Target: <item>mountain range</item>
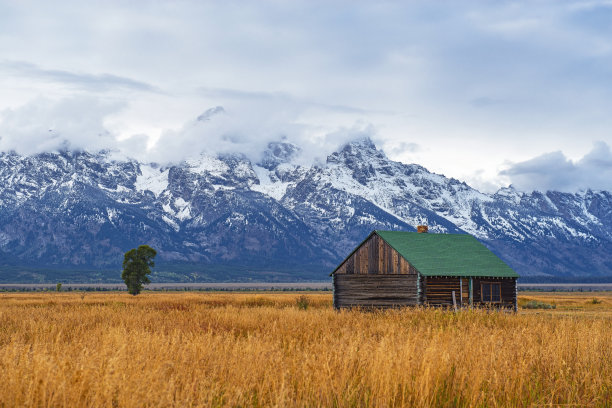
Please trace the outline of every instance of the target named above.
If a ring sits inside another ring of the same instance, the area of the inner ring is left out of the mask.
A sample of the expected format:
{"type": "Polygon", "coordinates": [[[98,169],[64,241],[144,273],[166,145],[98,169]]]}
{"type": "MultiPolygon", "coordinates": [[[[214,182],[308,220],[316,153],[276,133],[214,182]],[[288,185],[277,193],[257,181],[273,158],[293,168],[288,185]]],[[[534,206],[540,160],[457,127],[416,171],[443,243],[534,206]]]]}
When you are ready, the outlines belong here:
{"type": "Polygon", "coordinates": [[[155,281],[322,280],[373,229],[414,231],[419,224],[428,224],[430,233],[471,233],[526,279],[595,280],[612,277],[612,194],[606,191],[556,192],[521,192],[509,187],[487,195],[458,180],[430,172],[425,167],[392,161],[367,138],[346,144],[327,157],[325,163],[297,165],[301,147],[284,141],[270,143],[256,163],[241,154],[201,155],[175,165],[162,166],[129,159],[114,159],[111,152],[65,151],[24,156],[12,152],[0,153],[0,282],[87,282],[118,281],[124,251],[144,243],[158,249],[155,281]]]}

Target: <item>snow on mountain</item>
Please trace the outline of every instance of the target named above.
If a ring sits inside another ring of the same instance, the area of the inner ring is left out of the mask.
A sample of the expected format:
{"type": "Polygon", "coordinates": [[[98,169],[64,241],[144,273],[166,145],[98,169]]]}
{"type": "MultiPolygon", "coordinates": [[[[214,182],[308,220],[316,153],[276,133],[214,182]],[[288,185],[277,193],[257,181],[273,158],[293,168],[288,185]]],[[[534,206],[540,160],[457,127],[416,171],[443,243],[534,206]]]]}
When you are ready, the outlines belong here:
{"type": "MultiPolygon", "coordinates": [[[[320,278],[373,229],[414,230],[417,224],[428,224],[432,233],[471,233],[523,275],[588,276],[612,276],[612,194],[604,191],[585,191],[574,194],[555,192],[520,192],[509,186],[491,195],[482,193],[457,180],[429,172],[421,166],[392,161],[367,138],[349,143],[330,155],[324,165],[306,166],[295,164],[301,148],[285,141],[270,143],[257,164],[238,154],[212,156],[204,154],[173,166],[161,167],[153,163],[139,163],[133,160],[114,160],[109,153],[64,152],[22,156],[12,153],[0,153],[0,275],[3,266],[68,268],[73,267],[116,268],[125,250],[145,242],[158,248],[160,261],[198,271],[217,265],[274,270],[290,270],[312,278],[320,278]]],[[[222,111],[210,112],[203,120],[222,111]]]]}
{"type": "MultiPolygon", "coordinates": [[[[363,198],[375,204],[387,212],[415,225],[422,221],[422,215],[414,216],[414,208],[419,207],[433,212],[464,230],[481,238],[485,238],[470,216],[474,204],[492,202],[492,198],[473,189],[463,183],[429,172],[419,165],[409,165],[389,160],[382,151],[378,150],[368,138],[360,141],[348,144],[341,150],[331,155],[327,161],[328,165],[321,173],[321,180],[330,183],[335,188],[363,198]]],[[[431,231],[447,232],[448,228],[435,222],[431,231]]]]}
{"type": "Polygon", "coordinates": [[[287,189],[291,183],[289,182],[284,182],[278,179],[279,178],[272,179],[269,170],[259,166],[255,165],[253,168],[257,176],[259,183],[252,185],[251,188],[253,191],[257,191],[269,196],[277,200],[281,200],[285,194],[287,189]]]}
{"type": "Polygon", "coordinates": [[[136,191],[150,191],[157,197],[161,195],[168,187],[168,175],[169,171],[168,169],[164,170],[157,165],[143,164],[139,166],[140,168],[140,173],[137,177],[135,184],[136,191]]]}

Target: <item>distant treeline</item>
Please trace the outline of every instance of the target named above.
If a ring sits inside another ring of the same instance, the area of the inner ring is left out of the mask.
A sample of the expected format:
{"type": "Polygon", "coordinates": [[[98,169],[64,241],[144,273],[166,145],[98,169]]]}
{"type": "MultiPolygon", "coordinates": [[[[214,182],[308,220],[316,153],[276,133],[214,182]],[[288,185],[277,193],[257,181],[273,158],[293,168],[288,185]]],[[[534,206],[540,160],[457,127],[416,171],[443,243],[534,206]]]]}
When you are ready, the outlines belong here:
{"type": "MultiPolygon", "coordinates": [[[[265,282],[286,282],[322,280],[331,280],[328,275],[331,270],[322,270],[320,266],[304,265],[294,265],[283,267],[257,266],[247,266],[239,264],[205,264],[169,263],[159,262],[153,270],[150,278],[153,283],[203,283],[226,282],[248,282],[252,281],[265,282]]],[[[109,284],[122,283],[121,276],[121,269],[93,269],[74,267],[57,267],[4,265],[0,263],[0,283],[47,284],[54,284],[58,282],[109,284]]]]}
{"type": "MultiPolygon", "coordinates": [[[[331,288],[274,288],[270,289],[248,288],[214,288],[192,287],[160,288],[153,287],[149,288],[145,287],[144,291],[167,292],[254,292],[252,293],[263,292],[331,292],[331,288]]],[[[127,292],[126,288],[108,287],[102,286],[76,287],[62,286],[61,292],[127,292]]],[[[0,292],[56,292],[57,290],[53,287],[43,287],[21,286],[15,285],[15,286],[0,288],[0,292]]]]}
{"type": "Polygon", "coordinates": [[[519,284],[534,283],[561,284],[587,284],[604,283],[602,284],[612,283],[612,276],[588,277],[561,277],[539,276],[521,276],[518,281],[519,284]]]}

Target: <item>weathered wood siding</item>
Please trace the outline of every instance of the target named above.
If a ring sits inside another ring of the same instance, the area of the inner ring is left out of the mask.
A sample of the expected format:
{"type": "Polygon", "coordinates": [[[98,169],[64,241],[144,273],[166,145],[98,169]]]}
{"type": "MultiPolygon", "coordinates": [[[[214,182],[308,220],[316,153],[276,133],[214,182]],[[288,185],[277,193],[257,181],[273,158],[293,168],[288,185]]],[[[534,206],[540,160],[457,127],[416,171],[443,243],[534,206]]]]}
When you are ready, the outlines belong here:
{"type": "Polygon", "coordinates": [[[370,307],[385,308],[405,306],[412,306],[418,304],[417,284],[418,275],[400,274],[333,274],[334,296],[334,308],[361,307],[370,307]]]}
{"type": "Polygon", "coordinates": [[[489,278],[484,277],[480,278],[473,278],[473,297],[475,306],[489,306],[515,309],[516,295],[516,278],[489,278]],[[501,283],[501,301],[498,303],[482,302],[481,283],[492,282],[501,283]]]}
{"type": "Polygon", "coordinates": [[[383,240],[378,235],[374,234],[365,242],[336,270],[335,275],[346,274],[359,274],[363,275],[372,274],[407,274],[416,275],[417,271],[403,257],[383,240]]]}
{"type": "Polygon", "coordinates": [[[460,304],[460,277],[427,277],[425,281],[424,290],[425,304],[433,306],[453,306],[452,296],[452,292],[455,291],[456,300],[458,307],[460,304]]]}
{"type": "MultiPolygon", "coordinates": [[[[457,306],[469,306],[469,277],[425,277],[422,282],[422,295],[423,303],[432,306],[453,306],[452,292],[455,291],[456,300],[457,306]]],[[[502,278],[472,277],[473,293],[473,306],[480,307],[492,307],[515,308],[516,298],[516,278],[502,278]],[[481,283],[500,283],[501,291],[501,297],[500,302],[482,302],[481,283]]]]}

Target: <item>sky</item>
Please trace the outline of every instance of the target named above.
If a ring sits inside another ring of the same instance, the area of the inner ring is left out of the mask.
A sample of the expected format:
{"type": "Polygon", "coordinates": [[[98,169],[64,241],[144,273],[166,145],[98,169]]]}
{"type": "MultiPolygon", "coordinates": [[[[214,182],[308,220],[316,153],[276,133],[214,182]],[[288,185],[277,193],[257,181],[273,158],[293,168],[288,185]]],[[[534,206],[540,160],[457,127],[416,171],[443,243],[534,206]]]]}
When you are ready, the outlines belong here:
{"type": "Polygon", "coordinates": [[[421,164],[431,171],[462,180],[486,193],[511,184],[522,191],[612,189],[612,1],[358,1],[127,1],[0,1],[0,150],[26,154],[63,149],[115,149],[144,161],[177,162],[199,152],[242,152],[255,159],[270,141],[287,140],[303,147],[303,161],[321,160],[348,140],[368,135],[392,160],[421,164]]]}

